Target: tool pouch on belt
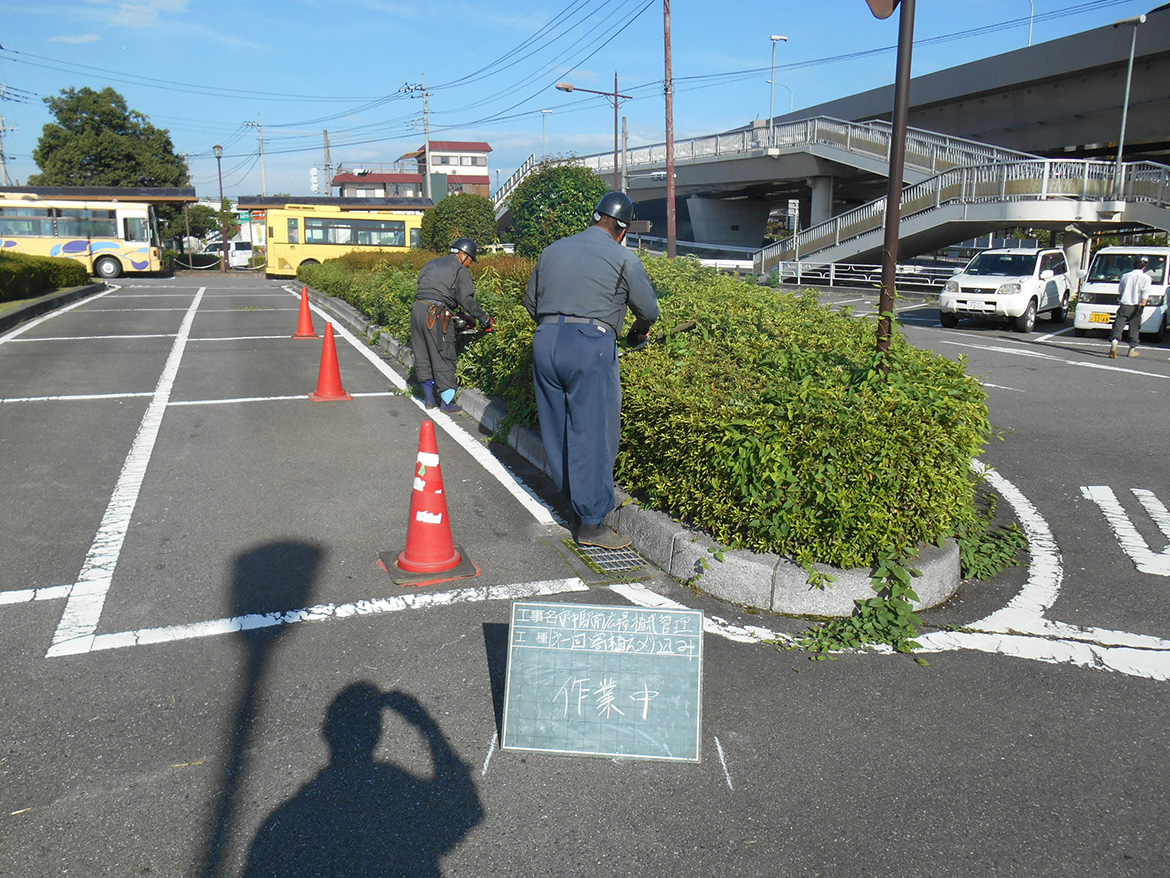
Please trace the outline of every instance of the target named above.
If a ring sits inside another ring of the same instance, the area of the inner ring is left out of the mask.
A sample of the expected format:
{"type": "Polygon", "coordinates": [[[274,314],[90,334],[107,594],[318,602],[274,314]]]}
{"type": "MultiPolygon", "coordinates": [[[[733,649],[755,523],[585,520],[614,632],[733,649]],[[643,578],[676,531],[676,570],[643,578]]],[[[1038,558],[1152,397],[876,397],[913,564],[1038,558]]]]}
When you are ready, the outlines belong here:
{"type": "Polygon", "coordinates": [[[448,309],[433,304],[428,307],[426,322],[427,330],[433,330],[437,319],[440,324],[442,334],[446,334],[452,318],[452,312],[448,309]]]}

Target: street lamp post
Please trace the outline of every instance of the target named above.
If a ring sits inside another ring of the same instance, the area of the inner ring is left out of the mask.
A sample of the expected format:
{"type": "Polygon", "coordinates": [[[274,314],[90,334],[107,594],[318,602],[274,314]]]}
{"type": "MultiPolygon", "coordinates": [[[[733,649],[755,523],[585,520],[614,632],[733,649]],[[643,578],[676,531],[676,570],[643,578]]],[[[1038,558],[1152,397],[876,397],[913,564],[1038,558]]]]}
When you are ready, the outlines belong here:
{"type": "Polygon", "coordinates": [[[541,109],[542,119],[542,151],[541,156],[542,160],[547,157],[547,150],[546,145],[547,141],[546,134],[546,129],[547,115],[551,113],[552,109],[541,109]]]}
{"type": "Polygon", "coordinates": [[[217,162],[217,171],[219,183],[219,195],[221,243],[221,272],[227,272],[228,243],[226,214],[224,210],[224,199],[222,175],[222,164],[223,146],[216,144],[213,149],[217,162]]]}
{"type": "Polygon", "coordinates": [[[772,53],[771,62],[769,124],[769,148],[773,145],[774,94],[775,86],[775,67],[776,45],[778,41],[787,41],[787,36],[781,35],[771,35],[772,53]]]}
{"type": "Polygon", "coordinates": [[[580,91],[604,96],[612,100],[614,108],[614,175],[613,190],[618,192],[621,188],[619,161],[619,122],[618,107],[621,99],[630,99],[631,96],[619,94],[617,72],[614,76],[614,89],[612,93],[600,91],[579,87],[567,82],[560,82],[555,85],[556,89],[566,92],[580,91]]]}
{"type": "Polygon", "coordinates": [[[1115,197],[1120,199],[1121,195],[1122,175],[1122,159],[1132,78],[1132,74],[1136,44],[1136,37],[1137,27],[1146,21],[1146,14],[1113,23],[1114,28],[1126,26],[1131,27],[1131,43],[1129,54],[1120,130],[1114,177],[1114,187],[1115,197]]]}

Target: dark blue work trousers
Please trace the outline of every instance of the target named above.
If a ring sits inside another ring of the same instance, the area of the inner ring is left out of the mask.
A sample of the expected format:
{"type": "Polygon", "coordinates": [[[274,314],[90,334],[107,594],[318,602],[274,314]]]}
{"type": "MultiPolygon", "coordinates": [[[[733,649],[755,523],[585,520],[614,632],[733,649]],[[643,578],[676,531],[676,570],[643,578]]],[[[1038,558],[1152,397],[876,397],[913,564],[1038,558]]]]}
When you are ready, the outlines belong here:
{"type": "Polygon", "coordinates": [[[600,524],[616,505],[613,471],[619,445],[620,429],[621,389],[616,340],[613,330],[602,323],[550,323],[537,325],[534,336],[533,355],[536,399],[544,447],[553,481],[585,525],[600,524]]]}

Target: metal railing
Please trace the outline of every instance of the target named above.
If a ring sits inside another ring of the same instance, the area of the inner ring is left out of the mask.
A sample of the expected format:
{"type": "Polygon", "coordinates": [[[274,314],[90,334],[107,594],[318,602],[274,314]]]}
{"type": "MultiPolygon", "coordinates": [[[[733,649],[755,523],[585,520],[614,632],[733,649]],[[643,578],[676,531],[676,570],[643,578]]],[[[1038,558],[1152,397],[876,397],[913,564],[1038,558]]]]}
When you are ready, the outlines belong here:
{"type": "Polygon", "coordinates": [[[534,153],[499,187],[494,196],[493,202],[498,215],[501,209],[506,203],[508,198],[512,192],[540,163],[534,153]]]}
{"type": "MultiPolygon", "coordinates": [[[[960,167],[949,170],[903,190],[900,215],[903,220],[953,204],[1058,200],[1133,201],[1147,202],[1163,208],[1170,206],[1170,167],[1149,162],[1125,164],[1120,189],[1114,185],[1115,164],[1111,162],[1065,159],[1033,160],[960,167]]],[[[772,263],[810,255],[868,235],[881,233],[884,225],[886,199],[882,197],[758,251],[754,264],[759,272],[772,263]]]]}
{"type": "MultiPolygon", "coordinates": [[[[758,154],[769,149],[796,150],[813,146],[827,146],[868,158],[888,160],[892,130],[887,122],[852,123],[824,116],[773,126],[770,139],[767,128],[750,129],[675,142],[675,163],[699,162],[710,159],[758,154]]],[[[927,131],[912,128],[907,131],[906,165],[921,172],[934,174],[956,166],[1035,159],[1033,155],[927,131]]],[[[626,149],[625,165],[627,170],[666,165],[666,148],[664,143],[626,149]]],[[[613,173],[613,156],[611,152],[579,158],[581,163],[599,173],[613,173]]]]}

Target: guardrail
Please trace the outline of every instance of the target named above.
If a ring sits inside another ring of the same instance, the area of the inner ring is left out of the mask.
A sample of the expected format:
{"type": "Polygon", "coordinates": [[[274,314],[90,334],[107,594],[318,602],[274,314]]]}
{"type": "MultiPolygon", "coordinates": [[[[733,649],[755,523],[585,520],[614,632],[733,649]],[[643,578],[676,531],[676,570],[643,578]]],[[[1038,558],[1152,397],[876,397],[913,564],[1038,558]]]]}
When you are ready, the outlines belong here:
{"type": "MultiPolygon", "coordinates": [[[[1170,195],[1170,167],[1149,162],[1137,162],[1124,165],[1120,190],[1114,186],[1115,165],[1111,162],[1068,159],[1034,159],[1009,163],[999,163],[955,168],[903,189],[900,215],[902,220],[957,203],[981,203],[1048,200],[1140,201],[1167,208],[1170,195]]],[[[754,260],[755,269],[762,272],[769,263],[799,258],[800,254],[810,255],[879,231],[884,227],[886,198],[882,197],[758,251],[754,260]]]]}

